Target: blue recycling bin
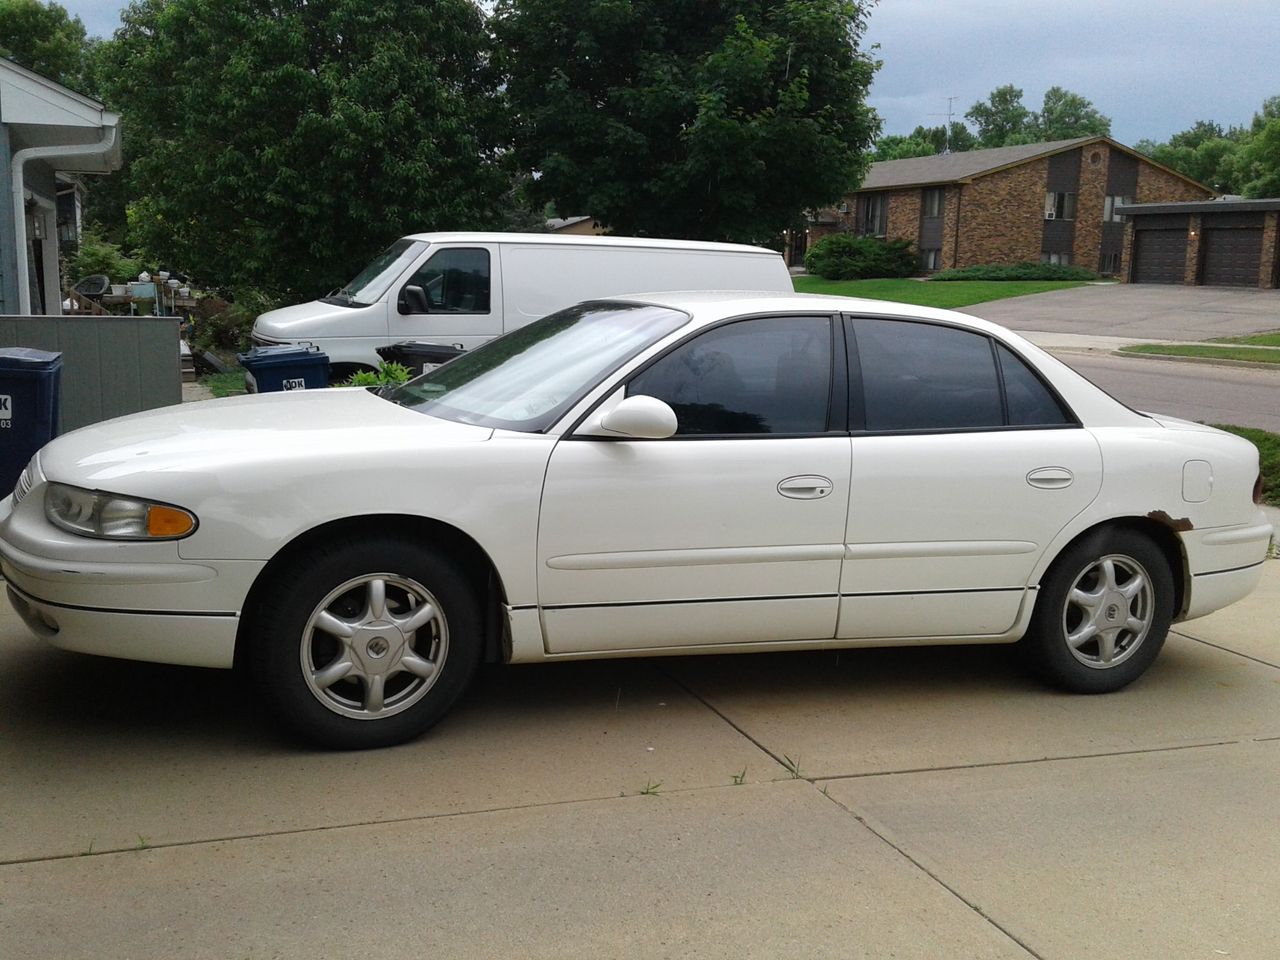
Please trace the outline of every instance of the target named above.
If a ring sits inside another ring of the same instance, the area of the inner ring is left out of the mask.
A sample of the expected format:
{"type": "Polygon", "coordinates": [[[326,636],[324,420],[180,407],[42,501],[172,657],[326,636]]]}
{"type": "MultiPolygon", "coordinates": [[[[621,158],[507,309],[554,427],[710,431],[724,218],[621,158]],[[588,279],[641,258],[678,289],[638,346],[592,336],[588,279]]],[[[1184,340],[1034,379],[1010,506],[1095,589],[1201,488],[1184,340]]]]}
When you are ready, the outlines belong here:
{"type": "Polygon", "coordinates": [[[248,353],[238,354],[238,360],[246,371],[246,382],[249,392],[269,392],[324,388],[329,385],[329,363],[327,355],[315,347],[286,345],[253,347],[248,353]]]}
{"type": "Polygon", "coordinates": [[[18,347],[0,348],[0,498],[8,496],[30,458],[57,433],[60,408],[60,391],[61,353],[18,347]]]}

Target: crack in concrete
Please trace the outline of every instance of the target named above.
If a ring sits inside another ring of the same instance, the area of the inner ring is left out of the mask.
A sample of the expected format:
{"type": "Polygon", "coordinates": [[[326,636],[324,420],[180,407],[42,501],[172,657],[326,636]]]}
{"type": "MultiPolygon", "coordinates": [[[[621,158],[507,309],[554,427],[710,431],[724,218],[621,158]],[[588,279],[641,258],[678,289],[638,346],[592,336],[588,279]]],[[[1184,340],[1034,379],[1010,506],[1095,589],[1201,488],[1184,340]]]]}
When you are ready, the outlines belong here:
{"type": "Polygon", "coordinates": [[[1225,740],[1196,743],[1068,755],[992,761],[929,767],[909,768],[817,776],[810,778],[812,782],[855,779],[986,768],[1072,761],[1196,749],[1239,744],[1243,740],[1225,740]]]}
{"type": "Polygon", "coordinates": [[[966,897],[958,890],[902,847],[891,840],[873,826],[859,813],[841,801],[824,792],[818,791],[828,800],[854,818],[861,826],[904,859],[927,876],[958,901],[1036,960],[1044,960],[1044,956],[993,917],[984,911],[981,906],[966,897]]]}
{"type": "Polygon", "coordinates": [[[1280,664],[1270,662],[1236,650],[1223,646],[1177,630],[1172,630],[1174,634],[1182,638],[1197,642],[1210,647],[1251,661],[1275,669],[1280,669],[1280,664]]]}

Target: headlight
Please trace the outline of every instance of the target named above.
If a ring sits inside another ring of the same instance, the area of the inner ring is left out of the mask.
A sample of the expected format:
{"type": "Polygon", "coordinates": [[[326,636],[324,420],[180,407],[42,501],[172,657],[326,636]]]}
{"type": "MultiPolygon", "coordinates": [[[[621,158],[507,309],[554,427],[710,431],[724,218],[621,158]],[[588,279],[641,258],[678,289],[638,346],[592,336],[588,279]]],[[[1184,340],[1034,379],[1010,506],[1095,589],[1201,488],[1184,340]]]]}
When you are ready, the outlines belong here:
{"type": "Polygon", "coordinates": [[[38,453],[28,463],[20,475],[13,492],[13,503],[15,507],[26,495],[36,483],[39,476],[38,469],[38,453]]]}
{"type": "Polygon", "coordinates": [[[175,539],[187,536],[196,529],[197,521],[193,514],[178,507],[50,482],[45,493],[45,514],[53,524],[72,533],[101,539],[142,540],[175,539]]]}

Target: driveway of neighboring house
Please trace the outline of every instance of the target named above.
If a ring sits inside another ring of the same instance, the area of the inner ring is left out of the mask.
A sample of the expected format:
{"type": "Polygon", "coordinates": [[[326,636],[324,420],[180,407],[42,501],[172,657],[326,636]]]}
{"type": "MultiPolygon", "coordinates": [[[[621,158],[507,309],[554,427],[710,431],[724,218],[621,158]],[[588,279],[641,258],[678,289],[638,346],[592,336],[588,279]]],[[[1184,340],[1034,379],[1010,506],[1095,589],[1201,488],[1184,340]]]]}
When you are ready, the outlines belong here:
{"type": "Polygon", "coordinates": [[[1280,290],[1141,284],[1099,284],[983,303],[960,311],[1021,331],[1035,331],[1156,340],[1203,340],[1280,329],[1280,290]]]}

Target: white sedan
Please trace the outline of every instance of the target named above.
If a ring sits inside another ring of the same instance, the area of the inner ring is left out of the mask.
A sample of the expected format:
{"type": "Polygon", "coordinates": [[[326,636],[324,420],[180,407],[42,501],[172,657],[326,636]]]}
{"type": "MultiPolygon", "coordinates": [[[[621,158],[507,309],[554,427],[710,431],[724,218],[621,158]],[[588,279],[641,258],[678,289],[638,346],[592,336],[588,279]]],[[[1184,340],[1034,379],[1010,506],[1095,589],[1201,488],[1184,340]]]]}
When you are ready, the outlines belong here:
{"type": "Polygon", "coordinates": [[[0,506],[0,561],[12,604],[34,633],[63,648],[114,657],[246,670],[282,722],[326,746],[357,748],[403,742],[435,723],[460,696],[482,659],[520,663],[588,658],[892,645],[1019,642],[1030,664],[1055,685],[1086,693],[1113,691],[1137,679],[1156,657],[1172,622],[1201,616],[1244,597],[1258,583],[1272,530],[1261,511],[1258,451],[1248,442],[1203,425],[1134,412],[1013,332],[957,313],[835,297],[676,293],[580,304],[518,330],[396,389],[272,393],[155,410],[75,431],[44,447],[0,506]]]}

